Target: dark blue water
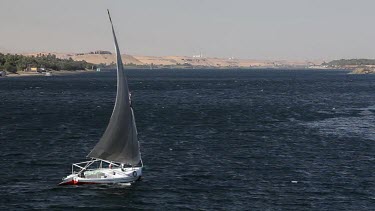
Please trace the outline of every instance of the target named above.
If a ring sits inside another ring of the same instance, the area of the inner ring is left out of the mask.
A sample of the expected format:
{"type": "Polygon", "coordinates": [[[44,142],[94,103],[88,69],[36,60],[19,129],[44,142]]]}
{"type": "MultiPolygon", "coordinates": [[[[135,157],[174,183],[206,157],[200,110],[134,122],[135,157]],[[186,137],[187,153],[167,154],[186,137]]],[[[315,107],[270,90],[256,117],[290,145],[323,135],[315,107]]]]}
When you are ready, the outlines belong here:
{"type": "Polygon", "coordinates": [[[112,111],[115,95],[115,72],[105,72],[54,77],[0,78],[0,141],[1,145],[0,180],[0,209],[58,209],[91,208],[157,210],[338,210],[372,210],[375,204],[375,75],[350,75],[342,71],[252,70],[171,70],[156,71],[134,70],[129,73],[129,78],[145,169],[143,181],[130,185],[79,186],[63,187],[56,186],[70,171],[71,163],[82,161],[103,133],[112,111]]]}

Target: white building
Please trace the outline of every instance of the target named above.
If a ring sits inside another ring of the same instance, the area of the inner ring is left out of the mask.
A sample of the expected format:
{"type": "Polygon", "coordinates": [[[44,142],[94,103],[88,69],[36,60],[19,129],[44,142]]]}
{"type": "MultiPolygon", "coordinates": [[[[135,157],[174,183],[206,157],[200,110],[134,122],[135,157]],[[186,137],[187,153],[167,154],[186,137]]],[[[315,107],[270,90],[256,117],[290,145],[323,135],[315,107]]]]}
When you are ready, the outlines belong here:
{"type": "Polygon", "coordinates": [[[200,53],[199,55],[194,55],[191,57],[196,58],[203,58],[203,56],[201,52],[200,53]]]}

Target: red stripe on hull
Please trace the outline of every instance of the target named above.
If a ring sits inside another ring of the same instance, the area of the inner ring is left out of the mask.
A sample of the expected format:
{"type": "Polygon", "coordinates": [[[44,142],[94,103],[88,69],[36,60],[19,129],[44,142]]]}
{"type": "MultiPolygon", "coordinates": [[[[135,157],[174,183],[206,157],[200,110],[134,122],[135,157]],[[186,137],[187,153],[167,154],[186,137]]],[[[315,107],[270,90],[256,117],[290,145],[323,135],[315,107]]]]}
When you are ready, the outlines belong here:
{"type": "MultiPolygon", "coordinates": [[[[110,182],[106,183],[91,182],[87,182],[77,181],[73,179],[71,180],[66,182],[62,182],[58,184],[58,186],[73,185],[79,185],[94,184],[114,184],[110,182]]],[[[128,182],[140,181],[142,178],[140,175],[136,180],[130,181],[128,182]]]]}
{"type": "Polygon", "coordinates": [[[71,180],[71,181],[58,184],[60,185],[58,186],[73,185],[77,185],[92,184],[99,184],[101,183],[89,182],[83,182],[71,180]]]}

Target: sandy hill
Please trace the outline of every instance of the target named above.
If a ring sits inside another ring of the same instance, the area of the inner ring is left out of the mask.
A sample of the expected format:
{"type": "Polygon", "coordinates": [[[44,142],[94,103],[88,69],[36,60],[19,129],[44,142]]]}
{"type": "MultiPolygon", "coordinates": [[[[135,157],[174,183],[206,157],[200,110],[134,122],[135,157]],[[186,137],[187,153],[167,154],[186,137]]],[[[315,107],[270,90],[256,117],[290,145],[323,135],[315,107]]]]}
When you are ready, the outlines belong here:
{"type": "MultiPolygon", "coordinates": [[[[74,60],[84,60],[90,63],[97,64],[103,63],[108,65],[116,62],[114,54],[75,54],[73,55],[66,55],[65,59],[66,58],[71,58],[74,60]]],[[[142,65],[143,63],[137,59],[132,56],[128,55],[122,55],[122,59],[123,63],[127,64],[131,64],[142,65]]]]}
{"type": "Polygon", "coordinates": [[[133,56],[144,64],[165,65],[187,65],[198,66],[221,67],[245,67],[256,66],[261,67],[270,65],[270,63],[266,61],[246,60],[231,59],[219,58],[196,58],[185,56],[167,56],[163,57],[147,56],[133,56]]]}
{"type": "MultiPolygon", "coordinates": [[[[189,65],[194,66],[217,67],[261,67],[301,67],[308,66],[316,64],[320,64],[319,62],[301,61],[286,61],[256,60],[246,59],[224,58],[202,58],[183,56],[142,56],[122,55],[122,59],[125,64],[148,65],[189,65]]],[[[98,64],[104,63],[108,65],[116,62],[114,54],[103,54],[81,53],[77,54],[73,53],[50,53],[55,55],[59,58],[65,58],[63,59],[71,58],[74,60],[84,60],[91,63],[98,64]]],[[[23,54],[29,56],[33,55],[36,56],[39,54],[49,54],[44,52],[42,53],[35,53],[23,54]]]]}
{"type": "MultiPolygon", "coordinates": [[[[108,65],[116,62],[114,54],[100,54],[80,53],[79,54],[73,53],[66,53],[46,52],[39,52],[35,53],[23,53],[22,55],[28,56],[32,56],[45,55],[52,54],[56,55],[56,57],[64,59],[72,58],[74,60],[80,61],[84,60],[90,63],[97,64],[102,64],[100,63],[106,64],[108,65]]],[[[144,64],[132,56],[128,55],[122,55],[122,59],[125,64],[132,64],[141,65],[144,64]]]]}

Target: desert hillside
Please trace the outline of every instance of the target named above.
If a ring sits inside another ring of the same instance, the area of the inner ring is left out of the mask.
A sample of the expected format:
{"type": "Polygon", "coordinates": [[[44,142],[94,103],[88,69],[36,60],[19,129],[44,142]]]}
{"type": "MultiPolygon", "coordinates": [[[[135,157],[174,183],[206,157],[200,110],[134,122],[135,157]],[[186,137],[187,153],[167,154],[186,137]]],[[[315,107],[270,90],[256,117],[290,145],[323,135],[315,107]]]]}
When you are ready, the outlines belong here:
{"type": "MultiPolygon", "coordinates": [[[[308,61],[281,61],[241,59],[231,58],[220,58],[200,57],[178,56],[142,56],[122,55],[122,59],[125,64],[145,65],[168,66],[176,66],[181,65],[185,66],[208,67],[226,68],[227,67],[239,67],[243,68],[260,67],[307,67],[321,64],[319,61],[314,62],[308,61]]],[[[63,59],[71,58],[74,60],[84,60],[90,63],[97,64],[104,64],[109,65],[115,63],[115,56],[109,52],[103,53],[89,52],[91,53],[77,53],[79,54],[71,53],[50,53],[55,55],[59,58],[65,58],[63,59]]],[[[34,53],[30,54],[23,54],[28,55],[48,54],[49,53],[34,53]]],[[[96,52],[102,52],[101,50],[96,52]]]]}
{"type": "MultiPolygon", "coordinates": [[[[104,64],[109,65],[116,62],[114,54],[69,54],[65,55],[61,58],[71,58],[74,60],[84,60],[90,63],[97,64],[104,64]]],[[[122,55],[122,60],[124,64],[130,64],[141,65],[144,63],[140,61],[132,56],[128,55],[122,55]]]]}

